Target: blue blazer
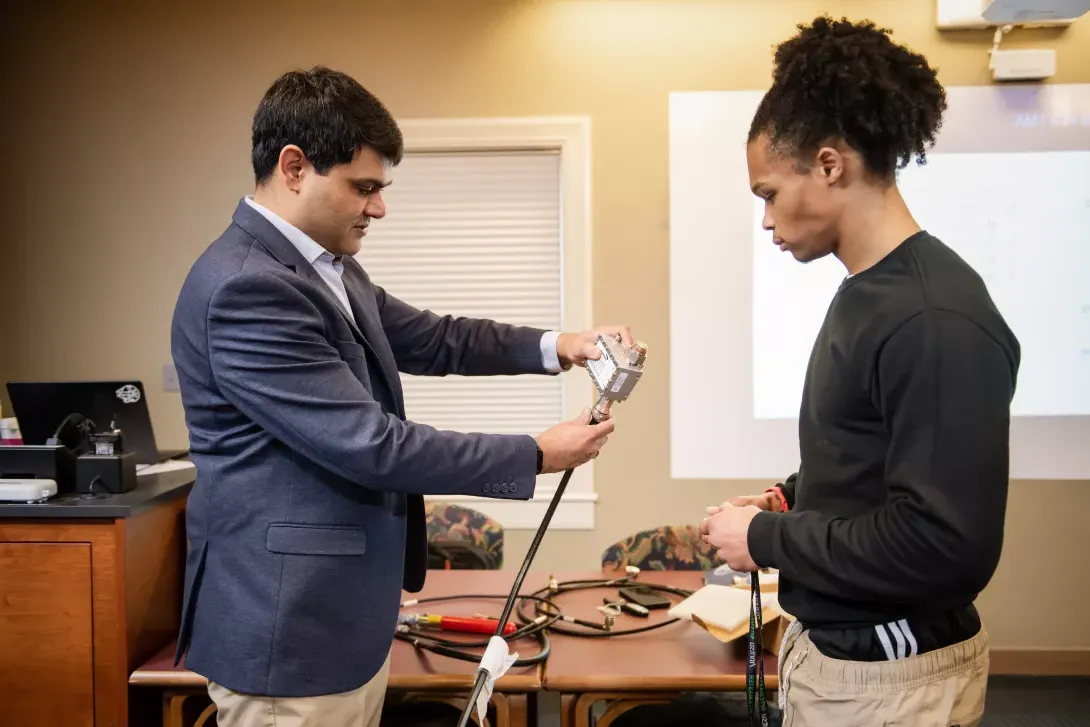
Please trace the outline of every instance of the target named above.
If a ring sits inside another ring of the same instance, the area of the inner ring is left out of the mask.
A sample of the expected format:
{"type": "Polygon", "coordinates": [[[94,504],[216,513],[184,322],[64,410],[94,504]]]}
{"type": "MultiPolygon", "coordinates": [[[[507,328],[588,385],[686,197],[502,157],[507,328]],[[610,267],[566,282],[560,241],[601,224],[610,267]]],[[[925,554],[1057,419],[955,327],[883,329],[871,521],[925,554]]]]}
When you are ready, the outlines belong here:
{"type": "Polygon", "coordinates": [[[344,692],[365,685],[381,667],[391,647],[402,589],[419,591],[425,578],[427,548],[422,494],[472,494],[511,500],[533,497],[538,449],[532,436],[453,433],[406,421],[399,371],[423,375],[486,375],[545,374],[539,345],[543,331],[480,320],[456,319],[418,310],[376,287],[354,259],[345,258],[343,276],[355,321],[346,314],[314,268],[272,224],[242,200],[229,227],[196,261],[183,284],[172,321],[172,347],[197,475],[187,506],[188,553],[177,659],[185,654],[187,667],[231,690],[257,695],[296,697],[344,692]]]}

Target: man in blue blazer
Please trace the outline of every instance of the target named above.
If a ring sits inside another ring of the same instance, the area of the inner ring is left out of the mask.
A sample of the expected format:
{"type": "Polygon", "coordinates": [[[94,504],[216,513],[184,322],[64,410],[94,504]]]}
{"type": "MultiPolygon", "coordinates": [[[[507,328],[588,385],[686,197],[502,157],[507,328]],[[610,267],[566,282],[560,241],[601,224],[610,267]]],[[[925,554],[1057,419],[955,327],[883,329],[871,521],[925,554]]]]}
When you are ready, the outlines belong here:
{"type": "MultiPolygon", "coordinates": [[[[351,78],[326,68],[284,74],[266,91],[253,120],[252,155],[257,191],[239,202],[231,224],[194,264],[180,292],[172,324],[172,348],[198,477],[187,506],[188,557],[178,651],[190,669],[207,677],[221,727],[378,725],[384,695],[392,641],[402,588],[417,592],[425,582],[426,546],[423,495],[473,494],[506,499],[531,499],[537,475],[580,465],[597,455],[614,423],[591,426],[585,416],[533,436],[454,433],[407,421],[398,371],[421,375],[502,375],[555,373],[595,357],[594,332],[561,334],[481,320],[459,319],[418,310],[375,285],[354,258],[370,222],[386,215],[382,191],[403,152],[402,133],[382,103],[351,78]]],[[[628,328],[618,326],[600,329],[632,343],[628,328]]]]}

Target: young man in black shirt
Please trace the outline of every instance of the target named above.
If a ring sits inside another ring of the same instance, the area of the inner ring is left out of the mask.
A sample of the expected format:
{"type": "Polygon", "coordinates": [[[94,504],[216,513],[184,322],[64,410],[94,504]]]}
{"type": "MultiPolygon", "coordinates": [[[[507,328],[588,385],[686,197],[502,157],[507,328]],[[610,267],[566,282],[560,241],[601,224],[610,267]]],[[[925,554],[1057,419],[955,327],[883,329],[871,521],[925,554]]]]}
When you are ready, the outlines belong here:
{"type": "Polygon", "coordinates": [[[897,189],[895,171],[915,159],[922,164],[946,109],[945,92],[924,57],[896,44],[874,24],[818,19],[776,49],[773,84],[757,110],[749,135],[748,164],[753,193],[765,200],[764,228],[773,232],[771,241],[803,263],[834,254],[848,272],[831,303],[809,360],[800,412],[800,471],[767,493],[723,503],[703,524],[705,537],[734,569],[779,568],[779,603],[796,619],[780,653],[780,702],[785,724],[800,725],[976,725],[983,714],[988,666],[987,638],[973,603],[994,572],[1001,551],[1008,482],[1009,416],[1021,351],[977,273],[941,241],[920,228],[897,189]]]}

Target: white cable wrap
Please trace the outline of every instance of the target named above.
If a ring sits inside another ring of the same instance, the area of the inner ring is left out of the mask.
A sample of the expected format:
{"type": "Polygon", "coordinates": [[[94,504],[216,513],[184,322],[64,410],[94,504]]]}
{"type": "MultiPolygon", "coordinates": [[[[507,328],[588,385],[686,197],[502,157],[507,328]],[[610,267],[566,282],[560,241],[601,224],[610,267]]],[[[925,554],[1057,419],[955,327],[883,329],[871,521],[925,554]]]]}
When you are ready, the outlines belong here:
{"type": "Polygon", "coordinates": [[[510,655],[507,642],[501,637],[493,635],[490,639],[480,663],[480,668],[487,672],[486,681],[477,699],[476,706],[480,722],[483,724],[487,713],[487,708],[493,689],[494,683],[506,673],[518,658],[518,653],[510,655]]]}

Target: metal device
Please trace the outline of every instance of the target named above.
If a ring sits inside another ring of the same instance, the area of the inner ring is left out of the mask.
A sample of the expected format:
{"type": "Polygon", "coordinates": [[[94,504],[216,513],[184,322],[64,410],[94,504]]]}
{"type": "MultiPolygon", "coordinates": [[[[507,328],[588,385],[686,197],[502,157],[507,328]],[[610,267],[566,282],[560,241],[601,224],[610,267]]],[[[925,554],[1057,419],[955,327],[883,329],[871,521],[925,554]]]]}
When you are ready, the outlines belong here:
{"type": "Polygon", "coordinates": [[[647,345],[641,341],[636,341],[632,347],[625,347],[621,342],[619,337],[609,337],[599,334],[596,345],[601,354],[600,359],[587,359],[585,367],[599,394],[598,399],[593,410],[595,420],[602,421],[608,417],[613,403],[626,400],[642,375],[647,353],[647,345]]]}

